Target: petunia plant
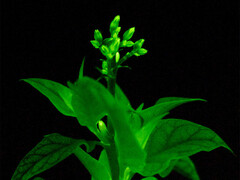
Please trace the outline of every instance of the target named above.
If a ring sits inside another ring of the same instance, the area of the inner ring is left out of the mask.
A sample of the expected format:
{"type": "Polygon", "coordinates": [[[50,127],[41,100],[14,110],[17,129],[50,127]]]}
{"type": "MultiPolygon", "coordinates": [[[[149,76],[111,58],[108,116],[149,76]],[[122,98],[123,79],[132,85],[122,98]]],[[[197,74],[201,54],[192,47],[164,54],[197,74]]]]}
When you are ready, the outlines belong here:
{"type": "Polygon", "coordinates": [[[31,85],[47,97],[60,113],[66,116],[71,116],[76,118],[81,126],[86,126],[96,137],[96,141],[89,141],[82,139],[75,139],[61,135],[56,133],[45,135],[41,142],[39,143],[22,159],[12,177],[12,180],[27,180],[31,178],[43,179],[35,176],[44,171],[52,167],[72,154],[75,155],[91,174],[92,180],[130,180],[137,173],[143,176],[143,180],[154,180],[157,174],[163,178],[169,175],[173,170],[189,179],[197,180],[200,179],[194,164],[189,157],[201,151],[211,151],[219,147],[224,147],[233,153],[229,146],[212,130],[201,125],[183,119],[165,118],[171,110],[185,103],[197,101],[207,101],[199,98],[169,97],[160,98],[153,106],[144,109],[142,104],[136,109],[133,108],[127,97],[116,82],[118,69],[126,66],[121,65],[132,56],[140,56],[146,54],[147,50],[143,48],[144,38],[133,42],[131,39],[135,31],[134,27],[130,28],[120,38],[119,34],[121,29],[119,25],[120,19],[119,15],[114,18],[110,25],[110,37],[104,39],[100,31],[95,29],[94,36],[94,40],[90,41],[95,48],[99,49],[103,56],[102,60],[102,67],[97,69],[101,72],[100,78],[104,78],[107,83],[107,88],[97,80],[83,75],[84,63],[83,59],[78,79],[73,83],[67,81],[67,87],[61,84],[50,80],[37,78],[21,79],[31,85]],[[102,150],[98,159],[96,159],[89,154],[96,146],[100,146],[102,150]],[[127,49],[132,49],[125,54],[121,54],[123,49],[127,49]],[[82,145],[86,146],[86,151],[82,149],[82,145]]]}

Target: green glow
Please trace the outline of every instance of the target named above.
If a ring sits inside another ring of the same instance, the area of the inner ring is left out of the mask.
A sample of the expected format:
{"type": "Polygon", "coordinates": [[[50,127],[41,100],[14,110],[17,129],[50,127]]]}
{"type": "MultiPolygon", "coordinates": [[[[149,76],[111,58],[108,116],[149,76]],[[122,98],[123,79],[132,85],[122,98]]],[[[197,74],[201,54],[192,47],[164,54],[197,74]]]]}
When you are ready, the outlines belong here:
{"type": "MultiPolygon", "coordinates": [[[[135,27],[131,28],[124,33],[122,39],[118,36],[122,27],[119,27],[120,17],[118,14],[110,24],[110,37],[104,39],[99,29],[94,31],[94,40],[90,41],[95,48],[99,49],[102,54],[105,58],[101,59],[102,63],[101,76],[105,78],[107,82],[107,87],[92,78],[83,75],[85,57],[82,62],[77,80],[75,83],[67,82],[68,87],[50,80],[36,78],[22,79],[31,85],[48,98],[49,100],[63,115],[75,117],[81,126],[85,126],[95,135],[98,140],[94,141],[87,141],[83,139],[74,139],[55,133],[44,136],[43,140],[39,143],[22,159],[12,177],[12,180],[27,180],[40,173],[52,167],[72,154],[74,154],[86,168],[92,176],[92,180],[130,180],[137,173],[146,177],[141,180],[155,180],[154,175],[159,174],[162,178],[167,177],[173,170],[190,179],[196,180],[200,180],[194,164],[189,157],[199,152],[204,151],[208,152],[219,147],[224,147],[233,153],[226,143],[211,129],[189,121],[180,119],[163,119],[169,114],[171,110],[185,103],[205,100],[198,98],[168,97],[160,98],[153,106],[143,109],[143,102],[137,109],[133,109],[130,102],[124,92],[116,83],[117,73],[118,69],[124,66],[120,65],[134,55],[139,56],[146,54],[147,50],[142,47],[145,39],[141,39],[134,42],[131,39],[135,31],[135,27]],[[94,150],[96,145],[101,146],[103,149],[98,160],[92,157],[89,153],[94,150]],[[120,55],[121,49],[131,47],[132,49],[124,55],[120,55]],[[86,152],[79,146],[86,145],[86,152]],[[107,123],[102,122],[105,115],[107,118],[107,123]]],[[[41,178],[36,176],[36,180],[41,178]]]]}

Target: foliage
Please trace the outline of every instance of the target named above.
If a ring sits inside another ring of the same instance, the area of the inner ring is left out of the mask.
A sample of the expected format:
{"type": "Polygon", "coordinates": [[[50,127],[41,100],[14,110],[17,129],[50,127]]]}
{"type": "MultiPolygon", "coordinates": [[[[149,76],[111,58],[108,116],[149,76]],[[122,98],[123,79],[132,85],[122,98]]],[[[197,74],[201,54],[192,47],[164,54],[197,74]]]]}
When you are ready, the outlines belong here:
{"type": "MultiPolygon", "coordinates": [[[[21,79],[31,85],[48,98],[58,111],[64,115],[75,117],[81,126],[85,126],[99,139],[95,141],[87,141],[83,139],[75,139],[55,133],[44,136],[43,140],[34,147],[21,161],[12,177],[12,180],[27,180],[44,171],[52,167],[72,154],[76,156],[87,169],[91,175],[93,180],[130,180],[137,172],[146,178],[142,180],[152,180],[156,179],[153,175],[159,175],[163,178],[169,175],[173,170],[191,179],[196,180],[200,179],[194,164],[189,157],[201,151],[210,151],[222,146],[232,152],[228,146],[215,132],[208,128],[186,120],[169,118],[164,118],[173,109],[185,103],[197,101],[207,101],[199,98],[167,97],[161,98],[154,105],[143,110],[143,103],[135,110],[122,90],[116,83],[117,70],[122,67],[122,63],[132,56],[140,56],[146,54],[147,50],[142,47],[145,39],[141,39],[134,42],[130,40],[135,32],[134,26],[125,32],[121,40],[119,36],[121,28],[119,26],[120,16],[116,16],[110,25],[110,37],[104,39],[100,31],[95,29],[94,36],[94,40],[90,41],[95,48],[99,49],[105,58],[100,60],[102,61],[101,76],[105,78],[107,82],[107,87],[92,78],[83,75],[84,59],[81,66],[79,76],[75,83],[68,82],[66,86],[50,80],[37,78],[21,79]],[[97,145],[103,148],[98,161],[89,154],[97,145]],[[131,51],[127,53],[121,58],[120,51],[124,48],[128,48],[132,47],[131,51]],[[84,144],[88,148],[86,153],[80,146],[84,144]],[[102,118],[107,117],[107,126],[102,118]]],[[[42,179],[39,176],[34,179],[42,179]]]]}

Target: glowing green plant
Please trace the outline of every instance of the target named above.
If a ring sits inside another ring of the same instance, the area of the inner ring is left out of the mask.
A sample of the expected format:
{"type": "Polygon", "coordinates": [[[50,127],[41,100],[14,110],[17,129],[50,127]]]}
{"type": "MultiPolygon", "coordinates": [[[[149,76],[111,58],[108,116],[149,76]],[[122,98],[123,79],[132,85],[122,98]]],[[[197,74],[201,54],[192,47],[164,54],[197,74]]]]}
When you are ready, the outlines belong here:
{"type": "MultiPolygon", "coordinates": [[[[146,177],[142,180],[152,180],[156,179],[154,175],[158,174],[163,178],[169,175],[173,170],[185,176],[190,179],[197,180],[199,177],[193,163],[189,157],[201,151],[210,151],[221,146],[227,149],[233,153],[226,143],[212,130],[203,126],[186,120],[178,119],[163,119],[172,109],[185,103],[196,101],[207,101],[199,98],[167,97],[161,98],[151,107],[144,109],[142,103],[137,109],[133,109],[128,99],[121,89],[116,83],[117,71],[127,59],[134,55],[139,56],[146,54],[147,50],[142,47],[144,39],[134,42],[130,40],[134,34],[135,28],[131,28],[124,33],[121,41],[119,34],[121,27],[119,27],[120,16],[116,16],[110,25],[110,37],[104,39],[100,31],[95,29],[94,38],[91,42],[93,46],[101,51],[105,58],[102,59],[101,78],[105,78],[107,82],[107,88],[96,80],[83,75],[84,59],[81,66],[79,76],[75,83],[68,82],[68,87],[49,80],[36,78],[22,79],[31,85],[47,97],[52,103],[63,115],[76,117],[81,126],[86,126],[100,141],[87,141],[83,139],[75,139],[55,133],[44,136],[43,140],[39,143],[23,158],[12,177],[12,180],[27,180],[44,171],[52,167],[73,153],[86,168],[92,176],[92,180],[130,180],[136,172],[146,177]],[[97,145],[102,147],[103,149],[98,160],[94,158],[89,154],[97,145]],[[131,51],[127,53],[121,58],[120,55],[122,48],[132,47],[131,51]],[[86,152],[79,146],[86,145],[86,152]],[[105,116],[107,117],[107,126],[103,120],[105,116]]],[[[43,179],[37,177],[34,179],[43,179]]]]}

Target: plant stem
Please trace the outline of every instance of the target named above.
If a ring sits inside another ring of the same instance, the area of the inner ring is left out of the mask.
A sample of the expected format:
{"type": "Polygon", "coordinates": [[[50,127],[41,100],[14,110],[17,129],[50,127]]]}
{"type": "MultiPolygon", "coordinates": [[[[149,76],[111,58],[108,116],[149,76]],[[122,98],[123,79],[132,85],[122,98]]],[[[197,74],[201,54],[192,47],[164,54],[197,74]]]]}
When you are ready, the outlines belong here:
{"type": "MultiPolygon", "coordinates": [[[[111,170],[112,180],[119,180],[119,169],[118,156],[114,139],[114,130],[111,122],[110,117],[108,117],[107,122],[108,129],[110,136],[110,146],[106,147],[106,152],[107,154],[110,167],[111,170]]],[[[107,87],[110,93],[114,96],[115,96],[115,88],[117,73],[117,67],[115,62],[113,59],[109,59],[108,62],[108,72],[107,83],[107,87]]]]}

